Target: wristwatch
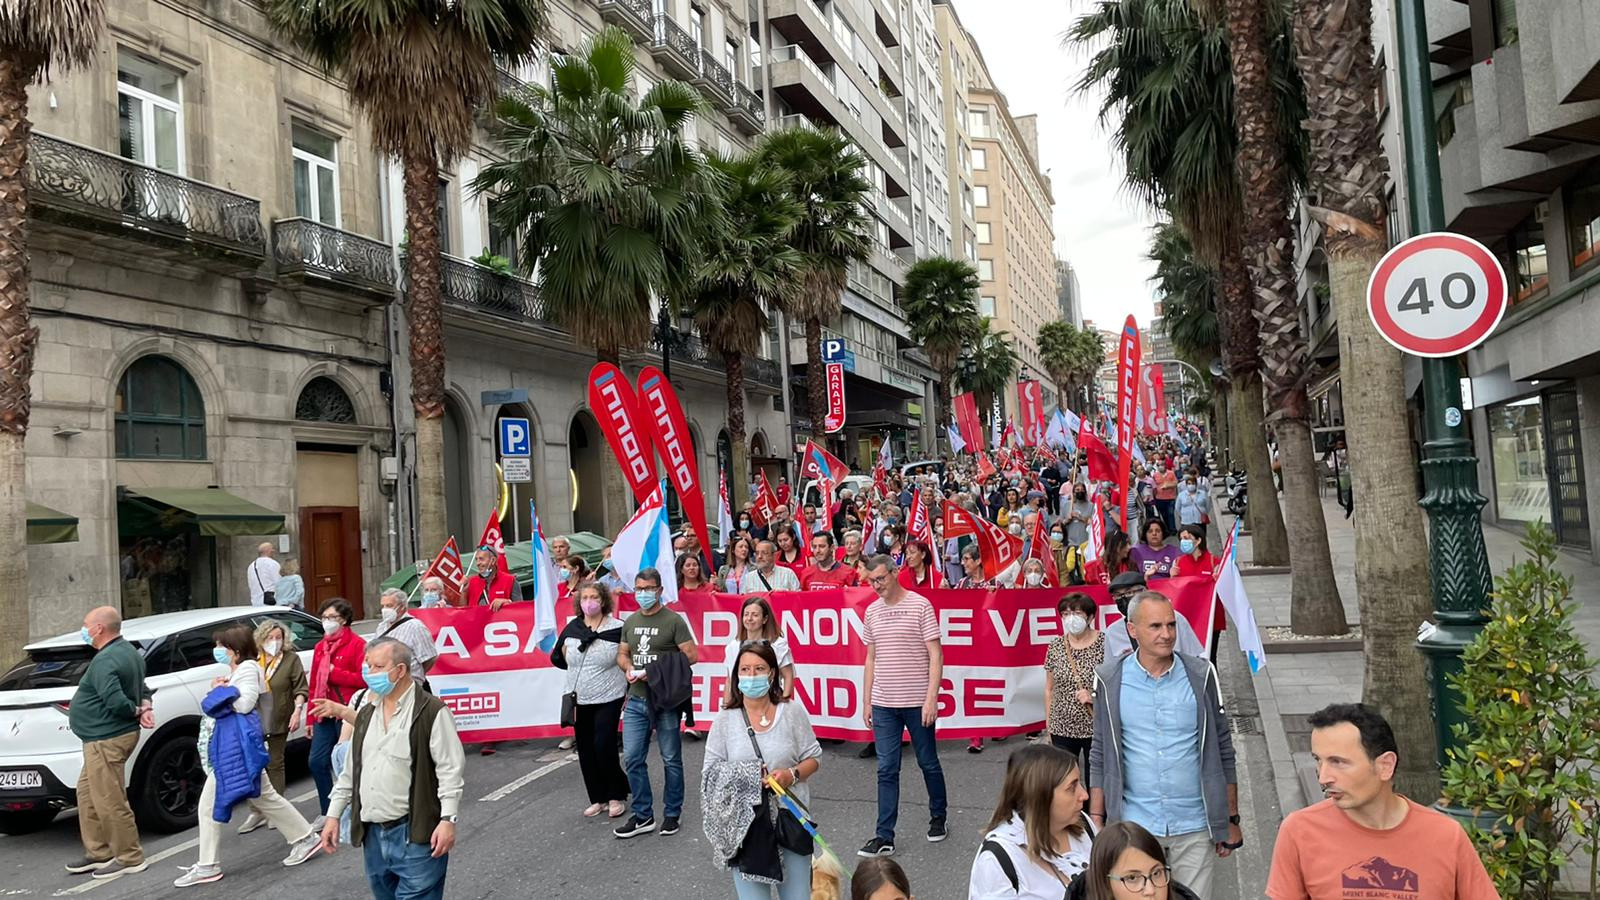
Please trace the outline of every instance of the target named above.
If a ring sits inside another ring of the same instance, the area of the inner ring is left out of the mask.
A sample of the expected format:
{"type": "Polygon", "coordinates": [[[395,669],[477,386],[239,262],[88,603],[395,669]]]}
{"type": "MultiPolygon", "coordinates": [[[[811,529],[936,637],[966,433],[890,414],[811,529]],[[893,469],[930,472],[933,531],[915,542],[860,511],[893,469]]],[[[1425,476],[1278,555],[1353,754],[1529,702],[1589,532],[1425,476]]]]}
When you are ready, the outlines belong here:
{"type": "Polygon", "coordinates": [[[1241,825],[1241,818],[1239,814],[1233,814],[1228,817],[1228,822],[1233,825],[1241,825]]]}
{"type": "Polygon", "coordinates": [[[439,818],[441,822],[447,822],[453,825],[458,823],[458,815],[453,814],[451,815],[443,815],[439,818]]]}

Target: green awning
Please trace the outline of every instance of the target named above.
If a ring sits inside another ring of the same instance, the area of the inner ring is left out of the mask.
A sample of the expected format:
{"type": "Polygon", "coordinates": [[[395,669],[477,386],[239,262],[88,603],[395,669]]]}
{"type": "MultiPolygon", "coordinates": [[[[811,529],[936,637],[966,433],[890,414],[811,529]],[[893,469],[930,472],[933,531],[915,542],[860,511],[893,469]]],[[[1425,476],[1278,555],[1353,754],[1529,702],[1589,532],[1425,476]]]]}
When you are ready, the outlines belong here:
{"type": "MultiPolygon", "coordinates": [[[[286,531],[284,516],[218,488],[141,488],[127,490],[125,497],[128,503],[154,514],[164,528],[195,527],[204,536],[227,537],[282,534],[286,531]]],[[[119,522],[119,531],[125,532],[119,522]]]]}
{"type": "Polygon", "coordinates": [[[28,544],[45,544],[79,541],[78,518],[28,500],[26,504],[26,540],[28,544]]]}

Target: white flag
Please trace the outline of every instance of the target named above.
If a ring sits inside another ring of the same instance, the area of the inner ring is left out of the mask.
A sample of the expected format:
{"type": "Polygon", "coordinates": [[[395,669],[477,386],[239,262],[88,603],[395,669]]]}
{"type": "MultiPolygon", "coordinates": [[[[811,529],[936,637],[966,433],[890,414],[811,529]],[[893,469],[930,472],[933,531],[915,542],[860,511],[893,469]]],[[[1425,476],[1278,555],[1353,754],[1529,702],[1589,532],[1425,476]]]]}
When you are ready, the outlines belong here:
{"type": "Polygon", "coordinates": [[[1266,657],[1251,605],[1246,593],[1243,580],[1236,561],[1235,543],[1240,527],[1237,521],[1226,542],[1216,574],[1216,593],[1233,623],[1235,636],[1242,650],[1246,653],[1252,674],[1258,673],[1266,664],[1266,657]]]}

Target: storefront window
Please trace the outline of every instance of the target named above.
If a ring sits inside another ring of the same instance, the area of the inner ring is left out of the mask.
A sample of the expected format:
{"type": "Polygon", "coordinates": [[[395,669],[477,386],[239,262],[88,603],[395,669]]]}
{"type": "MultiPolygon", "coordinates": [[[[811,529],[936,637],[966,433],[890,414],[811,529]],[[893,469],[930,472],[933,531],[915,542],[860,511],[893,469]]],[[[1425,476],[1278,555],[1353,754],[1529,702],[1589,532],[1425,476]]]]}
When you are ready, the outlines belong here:
{"type": "Polygon", "coordinates": [[[1488,415],[1495,485],[1496,514],[1499,519],[1519,522],[1550,521],[1551,509],[1547,471],[1542,408],[1538,396],[1489,409],[1488,415]]]}
{"type": "Polygon", "coordinates": [[[128,500],[118,503],[119,525],[119,563],[121,587],[122,615],[126,618],[216,606],[215,539],[200,535],[196,529],[186,526],[170,528],[158,518],[145,515],[141,509],[131,509],[128,500]]]}

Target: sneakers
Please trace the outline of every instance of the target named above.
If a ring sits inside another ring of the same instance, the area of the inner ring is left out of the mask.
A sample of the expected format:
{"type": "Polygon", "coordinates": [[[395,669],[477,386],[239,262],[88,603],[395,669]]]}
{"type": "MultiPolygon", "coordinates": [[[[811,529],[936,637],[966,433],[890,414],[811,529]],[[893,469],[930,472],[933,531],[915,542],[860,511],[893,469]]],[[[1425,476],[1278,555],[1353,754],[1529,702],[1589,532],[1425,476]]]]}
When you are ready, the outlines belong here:
{"type": "Polygon", "coordinates": [[[608,818],[617,818],[623,815],[626,811],[627,807],[622,801],[613,800],[608,803],[608,818]]]}
{"type": "Polygon", "coordinates": [[[869,742],[858,752],[857,757],[860,759],[870,759],[875,758],[877,754],[875,744],[869,742]]]}
{"type": "Polygon", "coordinates": [[[266,825],[267,821],[265,817],[252,811],[247,817],[243,824],[239,828],[237,833],[241,835],[248,834],[266,825]]]}
{"type": "Polygon", "coordinates": [[[224,878],[220,866],[204,866],[197,864],[185,870],[183,874],[173,882],[174,887],[182,888],[215,882],[224,878]]]}
{"type": "Polygon", "coordinates": [[[641,820],[637,815],[633,815],[619,827],[613,830],[614,836],[620,839],[626,839],[656,830],[656,824],[653,818],[649,818],[641,820]]]}
{"type": "Polygon", "coordinates": [[[943,841],[947,838],[948,834],[944,818],[935,818],[930,820],[930,823],[927,834],[927,840],[931,843],[935,843],[943,841]]]}
{"type": "Polygon", "coordinates": [[[875,837],[864,844],[857,852],[858,857],[868,858],[892,856],[896,850],[893,841],[875,837]]]}
{"type": "Polygon", "coordinates": [[[593,803],[586,808],[583,812],[583,817],[593,817],[597,816],[605,809],[605,805],[601,803],[593,803]]]}
{"type": "Polygon", "coordinates": [[[679,817],[665,816],[659,831],[660,835],[667,836],[675,834],[680,830],[679,817]]]}
{"type": "Polygon", "coordinates": [[[973,754],[982,753],[984,748],[983,742],[981,738],[972,738],[967,747],[967,752],[973,754]]]}
{"type": "Polygon", "coordinates": [[[319,832],[313,830],[291,846],[289,854],[283,859],[282,864],[286,867],[296,866],[308,860],[321,850],[321,840],[319,832]]]}
{"type": "Polygon", "coordinates": [[[82,874],[91,872],[108,864],[112,860],[95,860],[85,856],[64,865],[66,872],[74,874],[82,874]]]}
{"type": "Polygon", "coordinates": [[[129,866],[125,865],[113,859],[93,870],[92,877],[98,879],[112,878],[124,874],[135,874],[145,871],[148,867],[148,861],[143,861],[137,865],[129,866]]]}
{"type": "Polygon", "coordinates": [[[572,750],[575,745],[575,736],[568,736],[561,740],[558,745],[558,749],[563,750],[572,750]]]}

